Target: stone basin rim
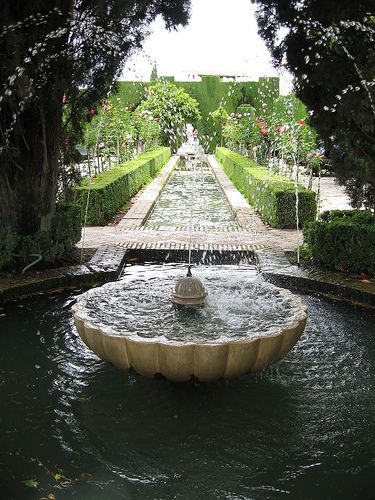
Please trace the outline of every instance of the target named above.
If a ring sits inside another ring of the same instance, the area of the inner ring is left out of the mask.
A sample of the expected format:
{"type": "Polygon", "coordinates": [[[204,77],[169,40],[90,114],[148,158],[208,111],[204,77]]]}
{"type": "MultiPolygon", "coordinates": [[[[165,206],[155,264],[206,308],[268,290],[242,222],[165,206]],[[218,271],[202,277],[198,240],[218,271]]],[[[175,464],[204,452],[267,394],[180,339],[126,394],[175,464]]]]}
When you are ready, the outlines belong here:
{"type": "Polygon", "coordinates": [[[266,333],[260,333],[253,337],[245,336],[242,338],[236,338],[222,337],[223,340],[217,339],[217,341],[189,341],[169,339],[164,336],[150,337],[143,337],[134,332],[122,334],[113,333],[104,328],[94,325],[90,319],[82,318],[79,314],[77,301],[71,308],[74,318],[82,323],[85,328],[96,331],[105,337],[109,337],[137,342],[141,344],[159,344],[165,346],[183,347],[204,346],[210,347],[227,346],[234,344],[238,345],[251,343],[262,339],[273,338],[285,334],[288,330],[292,330],[298,328],[302,322],[306,321],[308,317],[308,308],[302,300],[298,297],[291,295],[292,301],[299,307],[289,319],[282,326],[270,328],[266,333]]]}

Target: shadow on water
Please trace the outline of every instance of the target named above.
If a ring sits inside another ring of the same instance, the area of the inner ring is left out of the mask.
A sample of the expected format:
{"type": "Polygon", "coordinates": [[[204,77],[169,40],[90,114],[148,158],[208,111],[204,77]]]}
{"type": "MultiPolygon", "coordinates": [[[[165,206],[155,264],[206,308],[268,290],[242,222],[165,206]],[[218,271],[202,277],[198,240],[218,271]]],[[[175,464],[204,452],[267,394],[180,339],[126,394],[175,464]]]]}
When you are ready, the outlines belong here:
{"type": "Polygon", "coordinates": [[[51,493],[60,498],[241,498],[370,498],[373,492],[375,412],[375,343],[372,313],[306,296],[310,311],[309,323],[301,340],[285,359],[261,374],[244,376],[238,379],[207,384],[195,382],[175,384],[162,379],[146,379],[133,373],[126,374],[99,360],[81,342],[74,329],[69,309],[75,294],[43,296],[8,305],[1,321],[1,383],[3,443],[0,453],[1,484],[4,498],[40,498],[51,493]],[[37,489],[27,487],[22,481],[32,479],[38,482],[37,489]]]}

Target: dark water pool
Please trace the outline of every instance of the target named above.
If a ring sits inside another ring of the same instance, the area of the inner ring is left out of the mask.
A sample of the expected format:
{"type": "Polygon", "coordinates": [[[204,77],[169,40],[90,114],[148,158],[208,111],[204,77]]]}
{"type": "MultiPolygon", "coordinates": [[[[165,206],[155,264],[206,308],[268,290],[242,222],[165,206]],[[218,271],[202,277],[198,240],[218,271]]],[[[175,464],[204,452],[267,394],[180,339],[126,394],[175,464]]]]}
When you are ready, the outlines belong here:
{"type": "Polygon", "coordinates": [[[237,380],[198,385],[193,383],[175,384],[162,380],[150,380],[134,374],[124,374],[98,359],[81,343],[73,326],[70,310],[76,292],[37,297],[8,305],[0,319],[1,398],[0,497],[4,499],[39,499],[52,494],[58,499],[310,499],[365,499],[374,497],[375,470],[375,330],[373,314],[341,304],[328,303],[313,297],[304,297],[310,309],[309,324],[301,340],[285,359],[262,374],[245,376],[237,380]]]}

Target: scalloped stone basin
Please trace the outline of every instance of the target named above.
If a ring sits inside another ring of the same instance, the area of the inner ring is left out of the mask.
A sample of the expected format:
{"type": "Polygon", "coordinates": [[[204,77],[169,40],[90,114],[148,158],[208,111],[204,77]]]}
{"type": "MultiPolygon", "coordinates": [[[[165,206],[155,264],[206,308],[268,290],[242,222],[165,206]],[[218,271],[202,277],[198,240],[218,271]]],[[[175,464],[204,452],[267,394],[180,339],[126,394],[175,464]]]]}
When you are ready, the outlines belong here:
{"type": "Polygon", "coordinates": [[[200,278],[209,292],[205,306],[200,308],[178,308],[170,302],[173,285],[185,270],[164,266],[159,272],[134,270],[123,279],[90,290],[79,296],[72,309],[78,333],[87,346],[102,359],[111,363],[121,370],[132,368],[141,375],[151,377],[158,373],[173,381],[185,381],[194,376],[204,381],[236,377],[245,373],[259,371],[284,357],[300,338],[307,320],[307,308],[301,299],[287,290],[278,288],[255,277],[253,273],[238,266],[227,266],[200,268],[194,274],[200,278]]]}

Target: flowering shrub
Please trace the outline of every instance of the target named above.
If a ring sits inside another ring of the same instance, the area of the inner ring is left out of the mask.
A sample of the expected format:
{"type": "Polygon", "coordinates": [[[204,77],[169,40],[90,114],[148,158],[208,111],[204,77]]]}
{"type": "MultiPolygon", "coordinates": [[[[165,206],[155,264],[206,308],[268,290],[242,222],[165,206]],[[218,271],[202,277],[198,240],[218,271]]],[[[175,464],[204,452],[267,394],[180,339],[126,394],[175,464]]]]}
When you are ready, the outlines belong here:
{"type": "Polygon", "coordinates": [[[294,96],[287,98],[279,98],[277,103],[272,107],[265,103],[260,106],[260,111],[258,116],[253,108],[247,106],[247,111],[243,113],[231,113],[223,125],[222,135],[226,146],[231,149],[252,158],[262,165],[267,166],[277,165],[280,171],[286,164],[290,167],[297,163],[310,163],[316,149],[316,133],[306,122],[306,110],[302,108],[298,100],[294,96]]]}
{"type": "Polygon", "coordinates": [[[153,149],[158,145],[159,127],[156,121],[153,117],[146,113],[140,113],[136,111],[131,103],[125,106],[121,103],[120,98],[113,100],[107,99],[103,101],[100,110],[93,109],[89,112],[93,117],[91,121],[86,128],[84,143],[87,151],[91,151],[93,156],[97,156],[104,163],[106,167],[111,167],[112,163],[119,164],[132,158],[140,152],[147,150],[153,149]]]}

